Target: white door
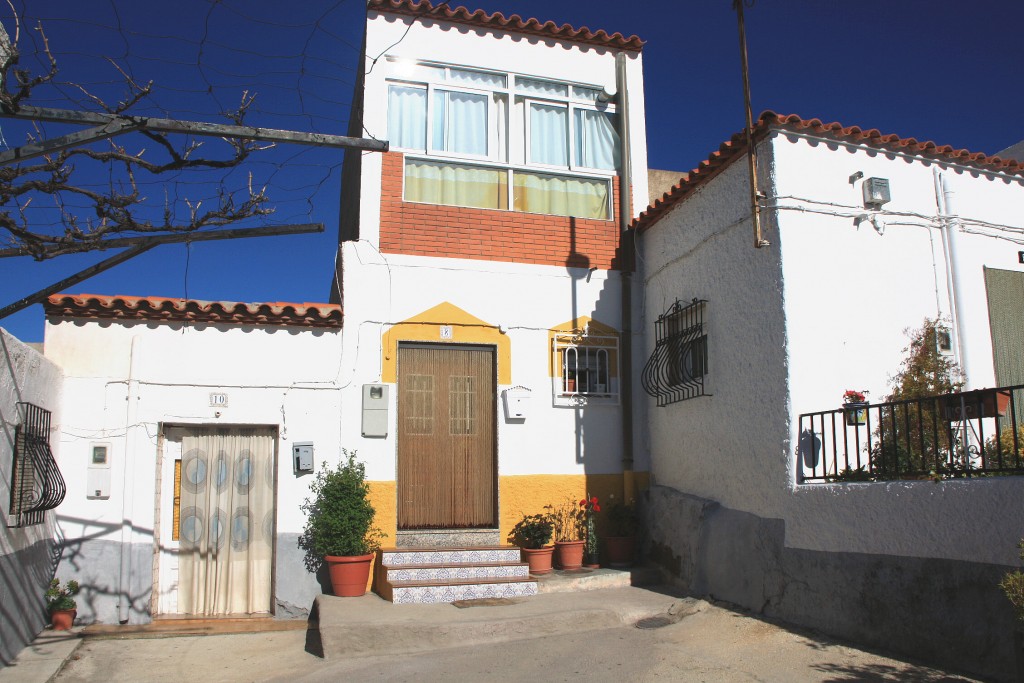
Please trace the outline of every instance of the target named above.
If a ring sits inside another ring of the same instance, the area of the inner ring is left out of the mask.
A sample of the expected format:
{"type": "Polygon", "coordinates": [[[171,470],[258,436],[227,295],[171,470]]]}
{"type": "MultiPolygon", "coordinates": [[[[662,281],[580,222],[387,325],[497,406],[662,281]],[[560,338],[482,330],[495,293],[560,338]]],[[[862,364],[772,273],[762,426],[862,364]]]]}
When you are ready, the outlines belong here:
{"type": "Polygon", "coordinates": [[[161,511],[161,566],[159,584],[161,613],[201,616],[270,613],[271,607],[274,519],[276,429],[267,427],[186,427],[169,429],[165,440],[164,475],[161,511]]]}

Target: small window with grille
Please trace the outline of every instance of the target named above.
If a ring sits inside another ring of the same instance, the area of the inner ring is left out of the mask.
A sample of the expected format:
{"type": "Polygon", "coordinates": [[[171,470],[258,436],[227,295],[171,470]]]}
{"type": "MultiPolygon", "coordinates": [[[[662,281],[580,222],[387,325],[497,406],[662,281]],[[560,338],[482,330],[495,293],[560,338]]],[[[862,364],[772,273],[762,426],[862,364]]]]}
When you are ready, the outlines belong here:
{"type": "Polygon", "coordinates": [[[43,523],[45,511],[55,508],[63,501],[67,489],[49,446],[50,412],[30,403],[18,402],[17,406],[20,422],[16,427],[12,471],[8,527],[23,527],[43,523]]]}
{"type": "Polygon", "coordinates": [[[705,318],[707,301],[694,298],[688,305],[678,300],[655,321],[656,346],[654,352],[644,367],[641,382],[646,392],[657,399],[658,405],[662,406],[700,396],[706,395],[706,379],[709,373],[708,336],[705,318]]]}
{"type": "Polygon", "coordinates": [[[618,397],[618,336],[602,331],[586,329],[559,333],[552,337],[556,404],[569,405],[584,403],[593,399],[608,401],[616,401],[618,397]]]}

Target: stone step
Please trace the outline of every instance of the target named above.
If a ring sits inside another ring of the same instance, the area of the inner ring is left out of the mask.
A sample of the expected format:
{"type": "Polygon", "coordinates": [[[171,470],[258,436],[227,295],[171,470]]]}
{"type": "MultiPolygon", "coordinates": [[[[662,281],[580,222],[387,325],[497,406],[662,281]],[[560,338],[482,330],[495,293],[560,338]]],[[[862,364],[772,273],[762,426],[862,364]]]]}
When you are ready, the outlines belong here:
{"type": "Polygon", "coordinates": [[[425,581],[439,579],[472,579],[494,577],[520,577],[524,578],[529,576],[529,566],[524,563],[464,563],[466,564],[448,565],[426,564],[385,566],[385,579],[393,583],[399,581],[425,581]]]}
{"type": "Polygon", "coordinates": [[[389,599],[396,604],[418,604],[449,603],[461,600],[469,600],[487,598],[510,598],[536,595],[538,591],[537,582],[524,577],[486,577],[478,579],[436,579],[424,581],[415,581],[411,580],[388,582],[389,599]]]}
{"type": "Polygon", "coordinates": [[[381,550],[381,563],[387,567],[410,565],[448,565],[498,563],[520,563],[520,549],[513,546],[480,546],[478,547],[444,548],[387,548],[381,550]]]}

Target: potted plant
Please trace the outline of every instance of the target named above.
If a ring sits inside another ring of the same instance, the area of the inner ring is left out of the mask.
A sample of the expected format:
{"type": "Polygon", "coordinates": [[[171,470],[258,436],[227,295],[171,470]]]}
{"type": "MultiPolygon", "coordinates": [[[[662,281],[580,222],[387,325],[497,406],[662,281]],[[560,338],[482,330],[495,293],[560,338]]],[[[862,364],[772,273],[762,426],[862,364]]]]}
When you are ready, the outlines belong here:
{"type": "Polygon", "coordinates": [[[545,574],[551,572],[553,547],[549,545],[554,531],[553,520],[549,514],[539,514],[525,515],[513,528],[509,537],[510,542],[520,547],[522,559],[529,564],[531,574],[545,574]]]}
{"type": "Polygon", "coordinates": [[[554,523],[555,542],[554,561],[555,566],[560,569],[578,569],[582,567],[584,550],[586,527],[586,514],[583,506],[577,504],[574,498],[569,498],[551,510],[554,523]]]}
{"type": "Polygon", "coordinates": [[[621,568],[632,566],[634,560],[636,536],[639,528],[639,519],[634,500],[626,501],[616,498],[612,493],[607,508],[607,534],[604,540],[606,555],[610,567],[621,568]]]}
{"type": "Polygon", "coordinates": [[[583,510],[585,517],[585,530],[584,563],[588,568],[599,568],[599,562],[598,538],[596,533],[595,514],[600,512],[601,508],[597,497],[588,495],[587,498],[581,500],[579,504],[583,510]]]}
{"type": "Polygon", "coordinates": [[[47,609],[50,615],[52,625],[54,630],[70,630],[77,614],[77,604],[73,597],[80,591],[80,584],[74,580],[69,580],[62,586],[59,579],[53,578],[45,594],[47,609]]]}
{"type": "Polygon", "coordinates": [[[311,572],[316,573],[324,563],[328,566],[333,593],[338,596],[349,597],[362,596],[365,592],[374,555],[380,544],[382,533],[373,526],[375,511],[369,499],[369,486],[365,479],[365,464],[356,460],[356,452],[342,449],[342,459],[334,470],[325,463],[310,486],[311,495],[300,507],[307,515],[306,527],[299,539],[299,547],[305,550],[305,567],[311,572]]]}
{"type": "Polygon", "coordinates": [[[845,418],[847,426],[860,426],[866,424],[867,410],[866,391],[848,390],[843,393],[843,405],[845,418]]]}

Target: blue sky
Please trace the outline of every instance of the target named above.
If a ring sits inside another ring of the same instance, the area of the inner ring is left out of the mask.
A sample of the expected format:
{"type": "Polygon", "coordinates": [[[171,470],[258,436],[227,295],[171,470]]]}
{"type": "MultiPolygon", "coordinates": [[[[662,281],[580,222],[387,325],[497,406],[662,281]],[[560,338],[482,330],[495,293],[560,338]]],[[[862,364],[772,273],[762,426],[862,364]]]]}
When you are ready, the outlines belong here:
{"type": "MultiPolygon", "coordinates": [[[[760,0],[746,11],[754,112],[771,109],[992,154],[1024,138],[1024,92],[1016,48],[1024,18],[1024,4],[1016,0],[984,0],[968,3],[945,0],[862,0],[854,4],[816,0],[760,0]]],[[[39,45],[37,22],[41,22],[62,69],[59,86],[38,91],[40,106],[75,108],[89,105],[74,81],[109,99],[121,95],[120,78],[105,58],[110,57],[139,82],[154,80],[154,93],[139,112],[212,122],[247,90],[258,95],[248,121],[256,125],[335,133],[346,130],[362,28],[363,3],[358,0],[331,0],[284,4],[267,0],[183,0],[173,4],[119,0],[14,0],[23,17],[22,34],[39,45]]],[[[248,224],[323,222],[324,234],[161,247],[69,289],[73,292],[249,301],[326,301],[333,265],[339,204],[340,151],[287,146],[265,152],[226,178],[230,189],[244,188],[250,171],[259,187],[265,185],[276,214],[248,224]]],[[[688,171],[743,125],[736,21],[730,0],[648,0],[644,2],[541,2],[534,0],[481,0],[466,6],[639,36],[648,42],[644,50],[649,166],[688,171]]],[[[39,263],[25,257],[0,260],[0,306],[11,302],[106,257],[89,253],[39,263]]],[[[165,197],[211,200],[213,174],[201,173],[164,179],[142,178],[140,188],[159,210],[165,197]]],[[[43,339],[43,308],[38,305],[0,321],[0,325],[27,342],[43,339]]],[[[0,119],[0,148],[20,143],[27,131],[14,121],[0,119]]],[[[88,184],[108,182],[109,176],[84,164],[77,171],[88,184]]],[[[38,226],[53,221],[53,211],[36,203],[28,213],[38,226]]],[[[151,142],[124,138],[128,150],[154,152],[151,142]]],[[[23,40],[24,65],[33,64],[33,45],[23,40]]],[[[51,124],[41,132],[48,137],[69,131],[51,124]]],[[[13,30],[8,11],[0,14],[8,30],[13,30]]]]}

